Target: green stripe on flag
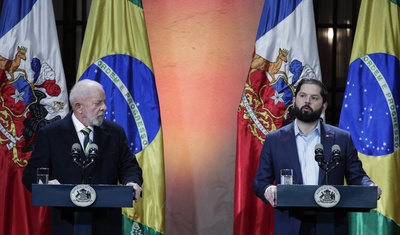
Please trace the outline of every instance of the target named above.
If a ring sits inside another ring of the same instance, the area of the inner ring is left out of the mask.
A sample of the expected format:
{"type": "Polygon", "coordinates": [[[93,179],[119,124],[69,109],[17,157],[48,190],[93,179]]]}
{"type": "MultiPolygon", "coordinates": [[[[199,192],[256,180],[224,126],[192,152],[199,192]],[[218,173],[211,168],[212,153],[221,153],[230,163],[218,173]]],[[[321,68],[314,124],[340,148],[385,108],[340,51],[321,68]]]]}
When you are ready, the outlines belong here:
{"type": "Polygon", "coordinates": [[[360,235],[393,234],[400,234],[400,227],[393,221],[374,210],[369,213],[349,213],[349,220],[351,225],[350,228],[350,234],[355,235],[360,235]]]}
{"type": "Polygon", "coordinates": [[[400,1],[398,0],[391,0],[392,3],[393,1],[393,3],[398,5],[400,8],[400,1]]]}
{"type": "Polygon", "coordinates": [[[141,8],[143,8],[142,1],[140,0],[129,0],[129,1],[138,6],[141,8]]]}
{"type": "Polygon", "coordinates": [[[124,230],[126,235],[126,231],[130,231],[130,235],[162,235],[162,233],[160,233],[149,227],[137,222],[133,221],[125,216],[123,216],[123,232],[124,230]]]}

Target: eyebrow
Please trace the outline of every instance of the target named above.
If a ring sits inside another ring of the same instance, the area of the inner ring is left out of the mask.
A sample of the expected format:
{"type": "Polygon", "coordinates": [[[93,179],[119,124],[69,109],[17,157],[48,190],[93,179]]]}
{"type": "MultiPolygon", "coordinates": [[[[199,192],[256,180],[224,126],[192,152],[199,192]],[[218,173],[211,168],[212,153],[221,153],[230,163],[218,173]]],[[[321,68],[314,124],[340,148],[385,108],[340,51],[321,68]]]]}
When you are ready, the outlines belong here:
{"type": "Polygon", "coordinates": [[[310,94],[302,91],[299,91],[299,94],[304,94],[312,96],[320,96],[320,94],[318,93],[314,94],[310,94]]]}

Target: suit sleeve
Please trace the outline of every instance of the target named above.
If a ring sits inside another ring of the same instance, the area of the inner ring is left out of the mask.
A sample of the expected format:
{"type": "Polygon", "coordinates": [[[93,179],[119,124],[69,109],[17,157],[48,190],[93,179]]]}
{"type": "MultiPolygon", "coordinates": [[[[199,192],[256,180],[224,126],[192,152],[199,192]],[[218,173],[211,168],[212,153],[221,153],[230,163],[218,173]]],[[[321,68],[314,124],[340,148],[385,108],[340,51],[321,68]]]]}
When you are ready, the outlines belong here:
{"type": "Polygon", "coordinates": [[[125,184],[129,182],[135,182],[141,186],[143,182],[142,174],[142,170],[139,164],[135,155],[134,155],[129,147],[127,138],[125,133],[122,127],[118,130],[118,135],[120,138],[118,149],[119,149],[119,171],[118,175],[120,183],[125,184]]]}
{"type": "Polygon", "coordinates": [[[348,141],[346,145],[347,146],[345,154],[346,162],[347,165],[346,170],[346,182],[350,185],[363,185],[367,186],[373,183],[373,182],[369,177],[364,170],[362,166],[362,163],[358,156],[358,152],[355,147],[351,137],[349,133],[346,133],[347,136],[345,137],[348,141]]]}
{"type": "MultiPolygon", "coordinates": [[[[50,150],[48,147],[48,137],[45,131],[45,128],[41,128],[38,133],[37,140],[33,147],[33,150],[27,165],[23,172],[23,176],[22,181],[25,187],[31,192],[33,182],[36,183],[36,172],[37,168],[41,167],[45,167],[50,168],[50,150]]],[[[51,176],[51,171],[50,174],[51,176]]]]}
{"type": "Polygon", "coordinates": [[[269,138],[266,138],[264,145],[263,145],[261,153],[259,159],[259,163],[258,168],[256,172],[255,178],[252,185],[253,190],[256,196],[260,198],[263,201],[268,204],[269,203],[266,199],[264,195],[266,188],[272,185],[275,179],[275,175],[273,166],[273,162],[272,158],[271,149],[269,138]]]}

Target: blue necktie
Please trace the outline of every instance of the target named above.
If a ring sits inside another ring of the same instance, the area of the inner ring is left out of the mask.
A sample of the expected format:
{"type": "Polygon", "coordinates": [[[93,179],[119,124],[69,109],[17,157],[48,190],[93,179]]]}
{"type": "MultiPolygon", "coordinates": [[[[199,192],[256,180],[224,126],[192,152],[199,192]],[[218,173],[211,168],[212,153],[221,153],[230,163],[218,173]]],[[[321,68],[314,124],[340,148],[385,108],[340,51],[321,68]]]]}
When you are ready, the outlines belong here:
{"type": "Polygon", "coordinates": [[[91,131],[91,129],[87,127],[86,127],[81,130],[81,131],[84,135],[84,139],[83,144],[84,152],[86,156],[87,158],[89,154],[89,147],[91,143],[91,140],[89,136],[91,131]]]}

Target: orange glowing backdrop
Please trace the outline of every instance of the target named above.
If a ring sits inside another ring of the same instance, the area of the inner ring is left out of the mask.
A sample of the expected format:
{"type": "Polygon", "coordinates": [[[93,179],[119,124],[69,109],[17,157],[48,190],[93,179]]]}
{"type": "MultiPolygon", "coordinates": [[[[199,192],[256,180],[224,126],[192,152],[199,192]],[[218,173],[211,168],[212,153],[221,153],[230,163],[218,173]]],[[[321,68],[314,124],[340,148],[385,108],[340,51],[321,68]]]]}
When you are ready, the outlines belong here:
{"type": "Polygon", "coordinates": [[[166,234],[233,234],[233,201],[236,149],[236,124],[237,110],[251,61],[256,33],[264,0],[245,1],[241,0],[203,0],[199,1],[179,0],[151,0],[143,2],[160,103],[164,141],[166,180],[166,234]]]}

